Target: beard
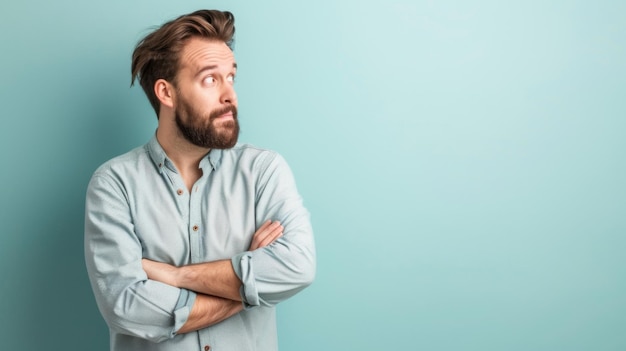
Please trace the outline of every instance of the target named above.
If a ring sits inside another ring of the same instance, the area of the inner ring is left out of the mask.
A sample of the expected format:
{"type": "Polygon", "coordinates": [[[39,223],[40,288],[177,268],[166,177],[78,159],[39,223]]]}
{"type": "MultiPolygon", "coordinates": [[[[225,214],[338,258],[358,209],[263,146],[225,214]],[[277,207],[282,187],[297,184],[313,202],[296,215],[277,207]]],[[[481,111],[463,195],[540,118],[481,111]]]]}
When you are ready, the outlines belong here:
{"type": "Polygon", "coordinates": [[[233,105],[228,105],[222,108],[212,110],[208,115],[204,115],[198,111],[186,101],[182,100],[175,110],[175,118],[177,126],[184,138],[194,145],[205,148],[216,149],[224,149],[233,147],[237,143],[239,132],[239,125],[237,115],[237,108],[233,105]],[[232,120],[221,122],[219,126],[216,126],[216,119],[220,116],[231,111],[233,116],[232,120]]]}

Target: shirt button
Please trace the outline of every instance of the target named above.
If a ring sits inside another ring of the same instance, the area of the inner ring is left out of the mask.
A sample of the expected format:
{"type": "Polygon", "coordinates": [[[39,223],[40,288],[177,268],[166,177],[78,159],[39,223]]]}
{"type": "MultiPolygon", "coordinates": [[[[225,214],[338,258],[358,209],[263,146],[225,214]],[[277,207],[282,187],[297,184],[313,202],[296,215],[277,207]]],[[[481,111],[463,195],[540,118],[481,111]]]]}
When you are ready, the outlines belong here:
{"type": "Polygon", "coordinates": [[[212,348],[208,345],[205,345],[204,350],[206,351],[208,351],[212,348]]]}
{"type": "Polygon", "coordinates": [[[183,194],[183,190],[181,189],[177,189],[177,193],[178,195],[182,195],[183,194]]]}
{"type": "Polygon", "coordinates": [[[199,228],[198,225],[194,225],[192,229],[194,230],[192,231],[198,231],[199,228]]]}

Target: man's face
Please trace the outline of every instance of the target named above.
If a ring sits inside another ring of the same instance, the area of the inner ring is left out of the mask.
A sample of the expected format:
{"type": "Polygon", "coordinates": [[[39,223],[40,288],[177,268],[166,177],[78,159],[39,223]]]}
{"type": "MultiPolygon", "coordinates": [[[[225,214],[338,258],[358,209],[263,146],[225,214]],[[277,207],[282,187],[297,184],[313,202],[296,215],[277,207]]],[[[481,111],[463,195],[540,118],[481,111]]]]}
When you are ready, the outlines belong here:
{"type": "Polygon", "coordinates": [[[178,128],[185,139],[195,145],[206,148],[215,148],[220,149],[232,147],[236,144],[239,132],[239,126],[237,116],[237,100],[233,85],[236,71],[236,65],[233,54],[226,44],[222,42],[196,38],[191,38],[185,46],[181,54],[181,66],[176,79],[175,117],[178,128]]]}

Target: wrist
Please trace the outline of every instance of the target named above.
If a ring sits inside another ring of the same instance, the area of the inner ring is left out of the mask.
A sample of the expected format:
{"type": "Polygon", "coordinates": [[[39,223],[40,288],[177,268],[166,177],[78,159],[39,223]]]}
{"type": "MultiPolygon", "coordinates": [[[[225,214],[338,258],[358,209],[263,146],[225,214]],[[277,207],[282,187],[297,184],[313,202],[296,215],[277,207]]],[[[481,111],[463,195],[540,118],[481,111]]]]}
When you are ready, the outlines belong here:
{"type": "Polygon", "coordinates": [[[193,281],[194,270],[189,266],[180,266],[182,267],[177,267],[173,276],[177,288],[184,288],[189,289],[189,282],[193,281]]]}

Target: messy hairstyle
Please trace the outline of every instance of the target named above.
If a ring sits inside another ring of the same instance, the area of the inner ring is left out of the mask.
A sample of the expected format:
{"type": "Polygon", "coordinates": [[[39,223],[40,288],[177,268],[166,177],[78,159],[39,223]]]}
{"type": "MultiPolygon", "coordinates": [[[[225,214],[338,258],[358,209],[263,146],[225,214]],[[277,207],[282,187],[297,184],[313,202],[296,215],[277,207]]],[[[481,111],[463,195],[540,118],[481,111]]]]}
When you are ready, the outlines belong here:
{"type": "Polygon", "coordinates": [[[199,10],[192,13],[181,16],[164,24],[141,40],[136,46],[132,56],[131,73],[131,87],[137,78],[140,83],[158,117],[159,117],[160,103],[154,91],[155,83],[159,78],[174,83],[179,68],[180,53],[188,39],[195,37],[205,38],[224,42],[232,50],[233,38],[235,30],[233,14],[227,11],[207,10],[199,10]]]}

